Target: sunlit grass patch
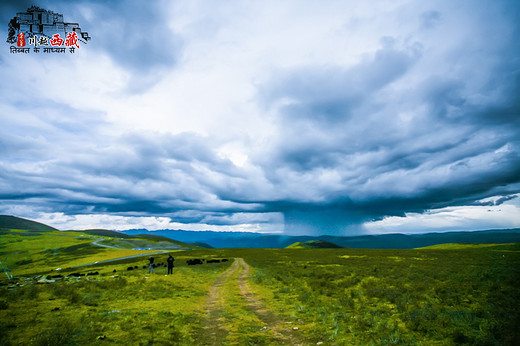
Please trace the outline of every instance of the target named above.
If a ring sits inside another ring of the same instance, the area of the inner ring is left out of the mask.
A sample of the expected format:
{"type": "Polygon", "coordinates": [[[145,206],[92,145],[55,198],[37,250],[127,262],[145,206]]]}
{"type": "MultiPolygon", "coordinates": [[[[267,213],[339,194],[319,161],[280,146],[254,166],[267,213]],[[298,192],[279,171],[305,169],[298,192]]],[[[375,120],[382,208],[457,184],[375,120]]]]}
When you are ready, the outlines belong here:
{"type": "Polygon", "coordinates": [[[341,255],[337,257],[341,258],[346,259],[363,258],[368,257],[364,255],[341,255]]]}
{"type": "Polygon", "coordinates": [[[194,344],[203,318],[199,308],[204,304],[209,286],[226,268],[228,264],[218,264],[212,267],[176,268],[173,275],[149,274],[145,270],[127,271],[119,271],[113,275],[108,274],[68,281],[63,280],[47,284],[32,283],[14,289],[0,288],[0,297],[9,308],[9,313],[0,315],[0,325],[4,325],[10,341],[15,344],[44,344],[48,342],[60,342],[65,337],[74,344],[93,344],[99,336],[108,342],[116,342],[122,344],[134,344],[138,339],[140,343],[177,344],[194,344]],[[56,320],[66,320],[73,328],[60,330],[55,324],[56,320]]]}

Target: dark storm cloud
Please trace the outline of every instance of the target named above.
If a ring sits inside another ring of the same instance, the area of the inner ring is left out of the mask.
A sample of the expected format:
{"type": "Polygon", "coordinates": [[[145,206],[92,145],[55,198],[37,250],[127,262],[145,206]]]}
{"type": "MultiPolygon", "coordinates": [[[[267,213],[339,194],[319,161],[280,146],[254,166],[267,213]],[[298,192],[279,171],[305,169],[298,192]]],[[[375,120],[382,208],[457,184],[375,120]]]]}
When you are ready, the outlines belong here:
{"type": "MultiPolygon", "coordinates": [[[[231,224],[232,217],[227,220],[226,215],[253,209],[249,206],[234,202],[227,202],[216,198],[212,191],[218,183],[213,179],[230,180],[239,170],[228,160],[219,158],[212,149],[208,139],[195,134],[184,133],[177,135],[154,133],[128,133],[116,139],[105,139],[93,131],[85,135],[89,142],[74,143],[73,147],[59,148],[48,142],[49,138],[58,137],[58,134],[40,138],[40,142],[8,137],[2,137],[2,146],[8,150],[12,159],[1,163],[0,184],[3,188],[2,199],[12,204],[23,199],[26,204],[34,204],[37,209],[49,212],[57,210],[70,214],[99,213],[134,215],[155,215],[168,214],[175,222],[214,222],[218,224],[231,224]],[[22,158],[36,156],[41,148],[52,150],[52,154],[36,163],[22,158]]],[[[58,133],[65,133],[64,128],[57,128],[58,133]]]]}
{"type": "Polygon", "coordinates": [[[277,73],[260,91],[262,100],[267,107],[283,102],[278,112],[280,125],[284,130],[284,135],[280,141],[276,156],[281,164],[289,164],[294,169],[308,170],[314,167],[334,167],[350,153],[354,153],[360,150],[373,150],[394,140],[391,135],[385,136],[361,132],[370,132],[375,128],[384,130],[384,126],[380,127],[380,119],[374,116],[382,108],[377,93],[404,75],[420,57],[421,47],[417,44],[401,49],[396,48],[393,38],[384,38],[381,47],[374,55],[347,69],[337,66],[310,66],[292,71],[277,73]],[[374,137],[375,141],[360,140],[365,135],[374,137]]]}
{"type": "Polygon", "coordinates": [[[281,100],[289,100],[289,104],[284,107],[280,114],[284,121],[295,122],[311,119],[316,126],[334,126],[349,119],[354,111],[376,92],[402,76],[420,56],[421,48],[419,44],[401,50],[394,48],[394,39],[387,37],[382,40],[383,47],[376,52],[371,58],[365,60],[353,67],[347,69],[337,66],[312,66],[292,71],[277,71],[267,87],[261,89],[262,99],[268,106],[281,100]]]}
{"type": "MultiPolygon", "coordinates": [[[[401,49],[396,48],[394,41],[387,38],[373,57],[350,68],[312,66],[276,75],[259,90],[265,106],[275,110],[284,133],[270,150],[275,157],[267,162],[260,159],[269,178],[276,185],[289,186],[294,179],[301,179],[300,188],[290,203],[266,202],[267,208],[284,211],[287,229],[320,232],[357,227],[360,223],[389,216],[404,216],[406,212],[422,212],[429,209],[457,205],[468,205],[487,197],[503,194],[502,202],[520,191],[512,185],[519,182],[520,167],[518,63],[516,46],[501,47],[501,62],[492,67],[486,82],[476,86],[460,75],[443,76],[425,71],[426,78],[404,92],[395,92],[395,83],[403,83],[421,57],[422,45],[417,44],[401,49]],[[319,186],[324,172],[337,173],[335,187],[328,190],[319,186]],[[404,111],[409,119],[398,117],[404,111]]],[[[426,17],[432,25],[440,16],[431,14],[426,17]]],[[[467,64],[477,64],[467,52],[467,64]]]]}

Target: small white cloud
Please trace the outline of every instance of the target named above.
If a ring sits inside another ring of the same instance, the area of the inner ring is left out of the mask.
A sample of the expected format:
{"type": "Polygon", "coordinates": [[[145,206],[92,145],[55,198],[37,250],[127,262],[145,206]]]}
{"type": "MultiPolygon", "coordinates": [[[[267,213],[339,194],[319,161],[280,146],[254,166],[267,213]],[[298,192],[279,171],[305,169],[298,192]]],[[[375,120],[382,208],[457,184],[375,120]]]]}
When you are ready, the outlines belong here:
{"type": "MultiPolygon", "coordinates": [[[[369,233],[373,234],[390,233],[407,233],[411,234],[416,233],[454,231],[520,228],[520,199],[516,198],[506,202],[502,205],[482,206],[470,206],[450,207],[430,210],[423,213],[407,213],[405,217],[386,217],[380,221],[368,222],[363,225],[364,229],[369,233]]],[[[501,197],[490,197],[485,200],[496,201],[501,197]]]]}

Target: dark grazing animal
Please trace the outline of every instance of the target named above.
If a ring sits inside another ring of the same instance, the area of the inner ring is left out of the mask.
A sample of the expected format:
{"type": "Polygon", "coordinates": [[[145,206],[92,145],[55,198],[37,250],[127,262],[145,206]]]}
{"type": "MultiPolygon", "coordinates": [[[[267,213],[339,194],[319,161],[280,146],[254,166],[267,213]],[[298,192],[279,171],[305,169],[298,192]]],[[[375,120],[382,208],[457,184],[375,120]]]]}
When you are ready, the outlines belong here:
{"type": "Polygon", "coordinates": [[[201,259],[189,259],[185,262],[189,265],[192,265],[203,264],[203,260],[201,259]]]}
{"type": "Polygon", "coordinates": [[[59,279],[63,279],[63,276],[58,274],[59,275],[47,275],[46,278],[48,280],[59,279]]]}

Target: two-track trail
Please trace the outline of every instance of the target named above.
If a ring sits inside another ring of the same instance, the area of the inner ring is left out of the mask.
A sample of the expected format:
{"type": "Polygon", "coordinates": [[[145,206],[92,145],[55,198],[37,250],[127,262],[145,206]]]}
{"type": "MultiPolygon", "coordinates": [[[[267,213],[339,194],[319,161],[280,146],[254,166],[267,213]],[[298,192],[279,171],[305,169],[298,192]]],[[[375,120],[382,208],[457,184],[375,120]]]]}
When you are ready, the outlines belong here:
{"type": "Polygon", "coordinates": [[[293,330],[294,325],[281,319],[277,314],[267,308],[263,302],[254,291],[250,279],[251,267],[241,258],[236,258],[230,268],[218,277],[210,289],[205,308],[205,318],[203,324],[203,331],[199,337],[200,345],[247,344],[253,343],[270,344],[302,345],[302,343],[297,330],[293,330]]]}

